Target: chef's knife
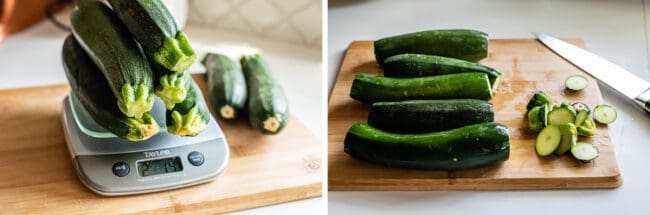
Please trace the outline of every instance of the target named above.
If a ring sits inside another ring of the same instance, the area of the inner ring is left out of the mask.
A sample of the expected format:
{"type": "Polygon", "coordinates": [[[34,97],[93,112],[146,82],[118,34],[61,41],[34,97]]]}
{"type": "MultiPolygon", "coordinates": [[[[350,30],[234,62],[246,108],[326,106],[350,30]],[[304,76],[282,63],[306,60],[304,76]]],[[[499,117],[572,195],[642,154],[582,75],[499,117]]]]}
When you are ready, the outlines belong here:
{"type": "Polygon", "coordinates": [[[636,104],[640,105],[646,112],[650,113],[650,83],[638,77],[617,65],[606,60],[592,53],[573,45],[553,37],[543,34],[533,33],[543,44],[565,59],[597,79],[616,90],[630,99],[634,100],[636,104]]]}

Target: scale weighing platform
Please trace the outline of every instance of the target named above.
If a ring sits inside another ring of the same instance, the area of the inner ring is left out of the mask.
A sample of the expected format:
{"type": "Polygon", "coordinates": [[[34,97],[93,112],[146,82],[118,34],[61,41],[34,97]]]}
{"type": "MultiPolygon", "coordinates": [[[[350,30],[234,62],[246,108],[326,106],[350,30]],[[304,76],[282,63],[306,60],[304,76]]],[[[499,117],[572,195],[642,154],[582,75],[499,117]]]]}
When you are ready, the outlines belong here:
{"type": "Polygon", "coordinates": [[[165,123],[165,110],[163,102],[157,97],[151,113],[161,127],[161,132],[147,140],[135,142],[117,137],[103,128],[94,121],[79,102],[74,95],[70,94],[63,100],[62,117],[64,131],[69,151],[77,173],[81,181],[90,189],[99,194],[109,196],[124,195],[154,192],[188,186],[210,181],[224,171],[229,159],[229,149],[224,134],[212,116],[205,131],[193,137],[181,137],[167,133],[165,123]]]}

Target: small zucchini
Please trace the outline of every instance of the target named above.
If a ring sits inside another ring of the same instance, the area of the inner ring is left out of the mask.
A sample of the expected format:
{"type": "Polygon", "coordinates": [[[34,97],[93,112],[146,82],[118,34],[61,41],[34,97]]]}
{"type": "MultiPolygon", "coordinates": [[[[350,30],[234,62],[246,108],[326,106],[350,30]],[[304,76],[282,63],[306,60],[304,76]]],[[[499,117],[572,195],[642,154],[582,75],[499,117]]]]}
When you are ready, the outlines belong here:
{"type": "Polygon", "coordinates": [[[496,92],[500,83],[501,73],[490,67],[475,63],[457,59],[433,55],[413,54],[399,54],[386,58],[383,65],[384,76],[389,77],[417,77],[472,72],[479,72],[487,74],[492,88],[492,92],[496,92]]]}
{"type": "Polygon", "coordinates": [[[148,113],[143,113],[142,118],[136,118],[124,116],[116,105],[117,98],[113,95],[106,79],[97,66],[95,65],[72,35],[69,35],[64,42],[62,51],[63,65],[65,73],[70,85],[72,94],[83,106],[85,110],[89,113],[93,120],[106,129],[117,136],[132,141],[140,141],[145,140],[155,135],[160,131],[160,127],[153,117],[148,113]]]}
{"type": "Polygon", "coordinates": [[[385,59],[394,55],[407,53],[435,55],[460,59],[475,62],[487,57],[488,43],[488,38],[487,34],[476,30],[460,29],[445,29],[443,30],[433,30],[410,33],[384,38],[374,42],[374,51],[376,59],[379,64],[383,64],[385,59]]]}
{"type": "Polygon", "coordinates": [[[139,46],[109,7],[100,1],[80,1],[72,13],[71,20],[74,36],[92,60],[104,74],[111,89],[117,100],[118,107],[126,116],[140,118],[153,107],[154,102],[153,87],[153,76],[149,65],[139,46]]]}
{"type": "Polygon", "coordinates": [[[451,99],[460,98],[488,100],[493,96],[488,78],[485,73],[463,73],[424,77],[410,78],[390,78],[360,73],[356,75],[351,88],[350,96],[355,99],[364,102],[370,103],[382,101],[396,101],[426,99],[451,99]]]}
{"type": "Polygon", "coordinates": [[[287,125],[289,118],[289,108],[288,101],[281,86],[273,77],[269,66],[263,58],[258,54],[253,55],[246,55],[241,58],[242,69],[245,76],[248,94],[248,116],[251,126],[265,134],[275,134],[281,131],[287,125]]]}
{"type": "Polygon", "coordinates": [[[218,116],[223,119],[235,119],[242,113],[245,107],[248,93],[247,90],[245,77],[239,64],[231,60],[226,56],[213,53],[207,53],[201,62],[207,68],[207,82],[210,101],[218,116]]]}
{"type": "Polygon", "coordinates": [[[364,160],[393,167],[442,170],[458,170],[475,168],[503,161],[508,159],[510,151],[509,135],[507,127],[502,124],[489,122],[471,125],[445,131],[421,134],[396,134],[383,131],[362,123],[354,124],[349,130],[344,141],[344,151],[351,156],[364,160]]]}
{"type": "Polygon", "coordinates": [[[543,91],[540,90],[535,92],[529,101],[526,107],[527,109],[527,111],[529,111],[533,108],[540,105],[550,105],[550,104],[552,100],[550,96],[543,91]]]}
{"type": "Polygon", "coordinates": [[[180,136],[195,136],[205,130],[210,118],[210,113],[200,89],[192,79],[190,79],[190,86],[187,92],[187,95],[184,101],[175,105],[171,110],[167,110],[166,119],[168,133],[180,136]]]}
{"type": "Polygon", "coordinates": [[[426,133],[447,130],[462,127],[468,125],[486,122],[492,122],[494,119],[494,109],[493,105],[483,100],[467,99],[454,99],[450,100],[416,100],[392,102],[377,102],[372,104],[368,118],[369,125],[387,132],[400,133],[426,133]]]}
{"type": "Polygon", "coordinates": [[[153,58],[156,62],[169,70],[176,72],[183,72],[193,64],[196,59],[196,55],[186,36],[178,27],[174,19],[162,2],[161,0],[109,0],[109,2],[120,19],[128,29],[136,40],[141,44],[145,52],[148,56],[153,58]]]}

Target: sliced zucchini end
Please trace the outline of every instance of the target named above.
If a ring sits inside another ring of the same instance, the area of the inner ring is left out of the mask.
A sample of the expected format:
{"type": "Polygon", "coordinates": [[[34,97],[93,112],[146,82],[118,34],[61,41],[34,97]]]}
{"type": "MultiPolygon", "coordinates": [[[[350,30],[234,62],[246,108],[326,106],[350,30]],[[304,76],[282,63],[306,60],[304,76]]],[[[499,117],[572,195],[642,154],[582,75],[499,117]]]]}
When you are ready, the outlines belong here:
{"type": "Polygon", "coordinates": [[[569,76],[565,81],[565,84],[566,88],[571,90],[578,91],[585,89],[588,85],[588,79],[585,77],[581,75],[571,75],[573,76],[569,76]]]}
{"type": "Polygon", "coordinates": [[[602,124],[609,124],[614,122],[617,118],[617,114],[616,110],[612,107],[608,105],[597,105],[594,109],[593,113],[594,119],[598,122],[602,124]]]}
{"type": "Polygon", "coordinates": [[[264,130],[270,133],[278,133],[283,127],[283,118],[281,115],[277,114],[273,116],[268,116],[266,120],[263,121],[263,125],[262,126],[264,130]]]}
{"type": "Polygon", "coordinates": [[[177,111],[173,111],[171,114],[172,120],[173,121],[172,125],[168,126],[168,132],[175,135],[184,136],[195,136],[205,130],[207,126],[207,122],[201,117],[197,107],[195,105],[187,114],[183,115],[177,111]]]}
{"type": "Polygon", "coordinates": [[[236,112],[234,108],[232,106],[228,105],[225,105],[220,108],[219,113],[220,116],[225,119],[234,119],[236,116],[236,112]]]}
{"type": "Polygon", "coordinates": [[[183,31],[178,31],[175,38],[166,38],[158,51],[154,53],[154,60],[159,64],[172,71],[178,72],[182,72],[186,70],[193,64],[196,59],[196,55],[183,31]]]}
{"type": "Polygon", "coordinates": [[[150,92],[150,86],[144,83],[142,83],[135,87],[128,84],[123,85],[121,92],[121,98],[118,98],[118,106],[122,113],[129,117],[142,118],[143,114],[151,110],[153,106],[154,102],[154,96],[152,92],[150,92]]]}
{"type": "Polygon", "coordinates": [[[167,109],[170,110],[174,107],[176,103],[179,103],[185,100],[189,86],[189,82],[182,76],[184,75],[175,73],[173,74],[168,74],[160,77],[160,83],[156,89],[155,94],[161,98],[164,102],[167,109]]]}
{"type": "Polygon", "coordinates": [[[144,113],[142,117],[138,119],[139,118],[130,118],[125,121],[128,127],[128,133],[125,138],[132,141],[140,141],[148,139],[156,134],[160,131],[160,127],[153,117],[148,113],[144,113]]]}

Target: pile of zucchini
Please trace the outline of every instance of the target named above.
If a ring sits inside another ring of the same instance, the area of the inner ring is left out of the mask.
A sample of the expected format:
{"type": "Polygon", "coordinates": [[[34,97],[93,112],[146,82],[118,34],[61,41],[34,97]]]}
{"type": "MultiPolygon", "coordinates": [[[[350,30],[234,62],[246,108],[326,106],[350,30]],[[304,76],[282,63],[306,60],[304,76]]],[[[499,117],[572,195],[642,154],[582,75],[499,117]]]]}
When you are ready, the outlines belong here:
{"type": "Polygon", "coordinates": [[[529,127],[532,131],[539,132],[535,145],[536,153],[540,156],[547,156],[553,154],[560,156],[569,152],[576,159],[585,162],[589,162],[595,159],[599,156],[598,148],[592,143],[578,141],[578,136],[582,136],[587,137],[595,135],[595,126],[594,117],[598,123],[607,124],[614,122],[616,118],[616,112],[611,106],[605,105],[599,105],[594,108],[593,115],[593,119],[590,115],[592,111],[586,104],[579,102],[572,102],[566,101],[551,107],[552,98],[543,91],[536,91],[527,104],[527,114],[529,127]]]}
{"type": "Polygon", "coordinates": [[[472,62],[485,58],[487,54],[487,34],[472,30],[432,30],[407,34],[381,39],[374,42],[375,54],[378,63],[383,67],[384,77],[361,73],[356,75],[350,93],[351,97],[362,102],[371,103],[367,124],[363,123],[354,124],[349,130],[344,141],[344,151],[354,157],[388,166],[421,169],[450,170],[459,170],[479,167],[508,159],[510,150],[508,130],[505,125],[494,122],[494,106],[486,101],[492,98],[500,82],[501,74],[493,68],[472,62]]]}
{"type": "Polygon", "coordinates": [[[258,54],[241,56],[240,63],[236,63],[228,57],[224,55],[213,53],[207,53],[201,62],[207,68],[208,89],[209,99],[217,116],[225,120],[234,120],[244,115],[248,115],[248,120],[251,126],[264,134],[277,134],[287,125],[289,118],[289,113],[288,102],[283,90],[279,83],[274,79],[269,64],[258,54]]]}
{"type": "Polygon", "coordinates": [[[154,104],[154,93],[164,101],[167,110],[166,119],[167,131],[172,134],[183,136],[194,136],[205,130],[209,117],[209,112],[197,85],[185,70],[193,63],[196,57],[193,50],[182,31],[178,28],[173,18],[160,0],[109,0],[110,7],[101,1],[85,0],[79,2],[72,12],[71,21],[74,33],[65,39],[62,52],[64,69],[74,94],[96,122],[119,137],[134,141],[145,140],[158,133],[161,128],[149,112],[154,104]]]}

